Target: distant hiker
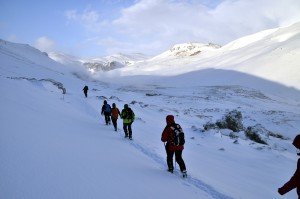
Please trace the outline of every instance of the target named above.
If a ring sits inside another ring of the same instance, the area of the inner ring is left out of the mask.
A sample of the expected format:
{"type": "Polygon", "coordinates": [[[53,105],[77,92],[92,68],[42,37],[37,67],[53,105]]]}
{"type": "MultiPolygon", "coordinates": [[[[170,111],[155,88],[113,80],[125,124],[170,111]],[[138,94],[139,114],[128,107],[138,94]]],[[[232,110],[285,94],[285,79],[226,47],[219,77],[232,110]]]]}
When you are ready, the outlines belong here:
{"type": "Polygon", "coordinates": [[[162,134],[161,139],[162,142],[166,142],[165,147],[167,155],[167,159],[168,171],[172,173],[174,169],[173,164],[173,158],[175,152],[175,159],[178,164],[183,175],[183,177],[187,177],[187,173],[185,164],[183,159],[182,158],[182,152],[184,148],[185,139],[184,138],[184,134],[180,125],[175,123],[173,115],[168,115],[166,118],[166,122],[167,124],[162,134]]]}
{"type": "Polygon", "coordinates": [[[131,108],[130,109],[127,103],[126,105],[125,103],[124,108],[121,113],[121,117],[123,120],[123,129],[125,134],[125,138],[129,137],[129,139],[132,139],[132,128],[131,126],[134,121],[135,117],[135,115],[131,108]]]}
{"type": "Polygon", "coordinates": [[[120,112],[118,108],[117,108],[115,103],[113,103],[112,106],[111,114],[111,118],[115,131],[117,131],[117,123],[118,117],[120,114],[120,112]]]}
{"type": "Polygon", "coordinates": [[[87,98],[87,94],[89,89],[88,90],[88,86],[85,85],[83,89],[83,91],[85,95],[86,99],[87,98]]]}
{"type": "MultiPolygon", "coordinates": [[[[300,158],[298,159],[297,168],[294,174],[290,180],[280,188],[278,189],[278,193],[281,195],[283,195],[295,188],[297,188],[298,199],[300,199],[300,158]]],[[[299,151],[300,147],[300,134],[296,136],[293,142],[293,144],[299,151]]],[[[296,154],[300,156],[300,153],[298,153],[296,154]]]]}
{"type": "Polygon", "coordinates": [[[106,125],[109,125],[110,123],[111,110],[111,106],[108,104],[106,100],[104,100],[104,105],[103,103],[101,114],[105,116],[105,119],[106,125]]]}

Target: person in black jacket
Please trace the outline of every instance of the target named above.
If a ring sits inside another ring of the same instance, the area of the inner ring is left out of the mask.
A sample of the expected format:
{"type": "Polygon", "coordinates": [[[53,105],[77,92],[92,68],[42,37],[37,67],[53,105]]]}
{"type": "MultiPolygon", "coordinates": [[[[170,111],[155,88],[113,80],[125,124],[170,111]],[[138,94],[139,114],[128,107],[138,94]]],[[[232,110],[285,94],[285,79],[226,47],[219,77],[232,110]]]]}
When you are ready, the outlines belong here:
{"type": "Polygon", "coordinates": [[[85,85],[83,89],[84,94],[87,99],[87,95],[89,88],[88,90],[88,86],[85,85]]]}
{"type": "MultiPolygon", "coordinates": [[[[300,199],[300,158],[298,159],[297,168],[294,174],[290,180],[280,188],[278,189],[278,193],[281,195],[283,195],[295,188],[297,188],[298,199],[300,199]]],[[[293,145],[298,149],[300,149],[300,134],[296,136],[293,142],[293,145]]],[[[297,154],[300,155],[300,153],[297,154]]]]}
{"type": "Polygon", "coordinates": [[[104,100],[104,103],[102,107],[101,114],[102,115],[106,116],[105,117],[105,119],[106,125],[110,125],[111,124],[110,120],[111,112],[111,106],[108,104],[106,100],[104,100]]]}

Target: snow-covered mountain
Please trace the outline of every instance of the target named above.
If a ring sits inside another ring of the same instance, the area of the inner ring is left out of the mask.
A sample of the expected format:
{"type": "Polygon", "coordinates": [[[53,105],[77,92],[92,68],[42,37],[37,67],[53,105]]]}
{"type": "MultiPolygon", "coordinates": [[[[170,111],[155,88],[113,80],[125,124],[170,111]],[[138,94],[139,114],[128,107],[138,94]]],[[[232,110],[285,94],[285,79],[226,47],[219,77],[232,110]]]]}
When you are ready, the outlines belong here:
{"type": "Polygon", "coordinates": [[[194,43],[182,43],[184,44],[179,44],[175,45],[169,50],[155,57],[151,60],[160,59],[171,57],[187,57],[192,56],[199,55],[204,52],[211,51],[212,51],[221,47],[220,45],[209,43],[210,44],[194,43]]]}
{"type": "Polygon", "coordinates": [[[118,68],[122,68],[131,65],[137,61],[145,59],[146,56],[137,53],[137,54],[128,55],[122,54],[117,54],[109,56],[98,58],[84,59],[82,60],[82,64],[86,66],[90,70],[94,72],[99,71],[108,71],[113,70],[118,68]]]}
{"type": "Polygon", "coordinates": [[[86,59],[60,55],[55,57],[51,52],[48,56],[63,64],[76,64],[79,62],[93,72],[104,71],[110,71],[109,75],[116,74],[122,74],[123,76],[140,75],[152,75],[167,76],[178,75],[194,71],[211,68],[237,71],[256,76],[295,88],[300,89],[300,72],[299,68],[300,58],[300,22],[291,26],[278,28],[267,30],[235,40],[224,46],[220,46],[215,44],[190,43],[178,44],[166,51],[156,56],[150,58],[141,54],[134,54],[130,55],[120,54],[98,58],[86,59]]]}
{"type": "Polygon", "coordinates": [[[140,53],[124,54],[119,53],[119,54],[112,55],[103,57],[93,58],[81,58],[75,57],[71,55],[67,55],[62,53],[52,52],[48,53],[48,54],[50,58],[62,64],[67,65],[72,65],[74,66],[81,65],[85,66],[88,70],[94,73],[94,72],[103,71],[108,71],[128,66],[133,64],[136,62],[147,59],[147,56],[140,53]]]}
{"type": "Polygon", "coordinates": [[[149,59],[141,63],[137,63],[125,68],[118,69],[117,74],[130,75],[151,75],[168,76],[177,75],[209,68],[238,71],[256,76],[295,88],[300,89],[300,39],[300,22],[291,26],[273,29],[264,31],[238,39],[222,47],[214,45],[193,44],[185,44],[177,45],[165,52],[151,59],[149,59]]]}
{"type": "MultiPolygon", "coordinates": [[[[300,129],[300,91],[285,85],[299,86],[297,78],[291,81],[300,70],[297,64],[299,49],[299,23],[292,26],[266,31],[242,38],[222,47],[192,44],[194,48],[187,44],[180,45],[155,59],[138,60],[133,64],[104,73],[89,73],[82,65],[74,66],[73,61],[77,62],[82,60],[75,57],[55,55],[64,65],[49,58],[53,54],[48,55],[28,45],[18,44],[0,40],[0,122],[0,198],[128,198],[132,199],[145,198],[182,198],[225,199],[236,198],[251,199],[278,198],[277,188],[290,178],[295,168],[297,158],[291,142],[300,129]],[[186,141],[183,157],[187,165],[188,179],[181,179],[178,167],[173,175],[166,171],[164,144],[160,140],[161,133],[165,126],[165,117],[170,114],[174,115],[176,120],[184,129],[186,141]],[[116,103],[120,110],[126,103],[134,110],[136,117],[133,127],[133,141],[125,140],[122,128],[122,120],[118,120],[119,129],[116,134],[111,126],[106,126],[99,111],[105,98],[110,103],[116,103]],[[85,84],[89,86],[88,98],[84,98],[82,89],[85,84]],[[261,70],[274,66],[273,72],[261,70]],[[258,70],[260,75],[255,75],[258,70]],[[200,49],[200,53],[194,54],[200,49]]],[[[284,197],[288,199],[297,198],[294,190],[284,197]]]]}
{"type": "Polygon", "coordinates": [[[82,65],[82,61],[81,63],[80,58],[70,55],[62,53],[52,52],[48,52],[50,53],[47,53],[49,57],[57,62],[62,63],[60,64],[71,66],[75,66],[82,65]]]}

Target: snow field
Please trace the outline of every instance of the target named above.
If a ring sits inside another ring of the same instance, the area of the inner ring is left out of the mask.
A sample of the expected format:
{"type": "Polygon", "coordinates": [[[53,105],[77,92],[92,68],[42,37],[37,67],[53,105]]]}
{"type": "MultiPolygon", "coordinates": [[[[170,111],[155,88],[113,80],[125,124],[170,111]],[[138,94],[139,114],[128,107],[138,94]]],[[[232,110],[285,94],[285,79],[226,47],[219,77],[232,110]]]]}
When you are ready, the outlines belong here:
{"type": "Polygon", "coordinates": [[[200,197],[205,198],[213,198],[206,193],[190,185],[184,185],[184,181],[178,179],[161,169],[155,162],[135,148],[131,146],[130,141],[123,139],[122,135],[113,131],[111,126],[104,126],[101,118],[95,118],[92,106],[87,101],[93,99],[85,99],[81,96],[67,96],[63,100],[56,94],[44,90],[29,82],[1,79],[1,84],[10,87],[10,91],[6,93],[5,98],[8,102],[2,111],[8,114],[1,114],[1,133],[1,155],[2,163],[0,168],[1,174],[1,198],[100,198],[163,198],[167,195],[194,198],[200,197]],[[170,187],[180,191],[169,192],[170,187]],[[15,90],[21,91],[16,93],[15,90]]]}

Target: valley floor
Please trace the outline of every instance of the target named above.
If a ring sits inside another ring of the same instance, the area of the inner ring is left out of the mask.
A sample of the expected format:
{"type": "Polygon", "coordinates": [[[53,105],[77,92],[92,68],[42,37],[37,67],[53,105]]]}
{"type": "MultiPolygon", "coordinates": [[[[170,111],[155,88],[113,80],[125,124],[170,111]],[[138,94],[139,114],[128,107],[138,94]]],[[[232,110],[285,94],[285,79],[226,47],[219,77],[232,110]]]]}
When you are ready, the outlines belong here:
{"type": "MultiPolygon", "coordinates": [[[[8,78],[1,75],[0,101],[1,107],[0,154],[1,158],[0,171],[0,198],[151,198],[217,198],[221,199],[232,198],[280,198],[276,191],[293,173],[296,163],[296,156],[291,145],[291,140],[278,140],[270,137],[270,145],[266,146],[254,143],[241,137],[237,144],[223,131],[201,132],[204,122],[217,120],[228,110],[237,108],[243,112],[246,125],[259,122],[275,131],[283,132],[283,128],[290,127],[285,135],[291,137],[292,133],[300,122],[300,107],[290,104],[286,104],[265,98],[250,90],[241,91],[239,87],[227,87],[228,91],[224,88],[208,87],[186,89],[149,86],[134,87],[105,84],[101,82],[89,82],[89,97],[85,99],[81,90],[85,82],[68,83],[67,94],[63,96],[60,91],[51,83],[8,78]],[[173,174],[166,172],[164,144],[159,139],[165,124],[165,116],[173,113],[177,122],[183,126],[187,140],[183,156],[188,169],[188,179],[182,179],[178,171],[173,174]],[[114,132],[112,126],[106,126],[100,113],[100,109],[105,98],[110,103],[115,102],[121,109],[126,102],[135,111],[136,119],[133,125],[133,142],[123,138],[122,121],[118,120],[119,132],[114,132]],[[225,98],[220,101],[220,91],[227,94],[225,98]],[[269,118],[269,111],[273,111],[269,118]],[[249,97],[250,92],[254,98],[249,97]]],[[[295,190],[283,197],[292,199],[296,197],[295,190]]]]}

